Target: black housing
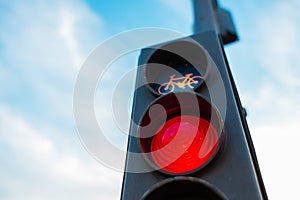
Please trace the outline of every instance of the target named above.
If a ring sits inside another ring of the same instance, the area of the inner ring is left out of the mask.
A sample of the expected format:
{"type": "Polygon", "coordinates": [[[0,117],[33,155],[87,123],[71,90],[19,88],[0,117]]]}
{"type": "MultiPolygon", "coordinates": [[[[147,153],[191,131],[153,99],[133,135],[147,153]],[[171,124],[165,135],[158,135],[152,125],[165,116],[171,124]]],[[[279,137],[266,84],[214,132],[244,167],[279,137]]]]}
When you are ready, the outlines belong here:
{"type": "MultiPolygon", "coordinates": [[[[219,151],[218,155],[206,167],[188,175],[193,178],[180,182],[169,183],[168,186],[163,186],[164,181],[169,178],[174,176],[149,170],[148,172],[140,173],[134,173],[129,171],[137,167],[151,168],[146,160],[142,156],[138,159],[128,152],[143,153],[139,143],[138,133],[139,127],[135,125],[140,123],[142,117],[151,103],[157,98],[157,94],[150,90],[145,76],[145,68],[139,67],[137,72],[136,87],[133,104],[132,119],[134,123],[131,124],[126,163],[121,198],[123,200],[131,200],[150,199],[155,199],[147,196],[155,186],[158,190],[170,190],[163,188],[168,187],[174,184],[173,190],[178,190],[178,185],[187,184],[194,188],[192,197],[188,186],[185,194],[176,199],[219,199],[240,200],[266,200],[267,198],[251,138],[241,103],[224,53],[222,41],[215,31],[208,31],[203,33],[180,39],[155,46],[143,49],[139,59],[139,65],[143,65],[148,64],[150,59],[155,55],[155,63],[160,63],[159,55],[164,47],[175,43],[179,44],[183,41],[194,41],[204,48],[211,61],[207,62],[207,58],[199,55],[204,52],[185,52],[189,55],[194,55],[190,60],[191,64],[198,59],[206,59],[207,66],[212,65],[216,66],[217,71],[209,71],[202,84],[194,90],[208,100],[213,103],[220,112],[221,116],[224,121],[224,128],[226,135],[226,143],[219,151]],[[202,183],[206,183],[215,189],[208,189],[202,195],[203,187],[192,183],[195,180],[202,183]],[[226,112],[222,112],[225,103],[226,112]],[[224,94],[221,85],[225,88],[224,94]],[[198,196],[193,198],[194,193],[198,196]],[[212,98],[214,94],[217,98],[212,98]],[[218,195],[218,191],[223,195],[218,195]],[[219,73],[220,77],[215,75],[219,73]]],[[[161,63],[166,65],[165,53],[163,53],[161,63]]],[[[162,199],[164,192],[160,195],[156,195],[157,199],[162,199]]],[[[181,45],[176,45],[171,48],[180,49],[181,45]]]]}

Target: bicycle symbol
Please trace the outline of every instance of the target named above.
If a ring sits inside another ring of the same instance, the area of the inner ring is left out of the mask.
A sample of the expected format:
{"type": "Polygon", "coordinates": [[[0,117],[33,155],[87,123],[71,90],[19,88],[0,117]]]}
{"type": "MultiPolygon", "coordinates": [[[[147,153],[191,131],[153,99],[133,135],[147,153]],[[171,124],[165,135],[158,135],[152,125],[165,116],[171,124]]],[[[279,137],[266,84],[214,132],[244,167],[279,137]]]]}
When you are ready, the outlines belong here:
{"type": "Polygon", "coordinates": [[[170,76],[170,80],[167,82],[160,85],[158,89],[158,93],[161,94],[166,94],[170,92],[173,92],[175,88],[175,86],[182,89],[186,88],[186,86],[190,87],[192,89],[200,82],[204,79],[203,78],[202,76],[191,76],[193,75],[191,72],[190,74],[186,74],[186,75],[181,77],[175,78],[175,74],[170,76]]]}

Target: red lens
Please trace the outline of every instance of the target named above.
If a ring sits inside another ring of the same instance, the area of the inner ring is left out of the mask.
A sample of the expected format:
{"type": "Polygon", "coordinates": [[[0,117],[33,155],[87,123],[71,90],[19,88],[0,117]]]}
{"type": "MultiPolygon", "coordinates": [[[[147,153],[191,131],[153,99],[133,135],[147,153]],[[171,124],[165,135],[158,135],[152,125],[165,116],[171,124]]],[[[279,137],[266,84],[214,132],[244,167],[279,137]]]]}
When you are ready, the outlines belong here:
{"type": "Polygon", "coordinates": [[[168,120],[158,129],[159,131],[153,136],[150,147],[152,159],[157,166],[162,170],[171,173],[179,174],[180,173],[185,173],[196,169],[200,167],[208,161],[217,149],[219,140],[218,133],[215,127],[208,121],[206,119],[188,115],[183,115],[172,118],[168,120]]]}

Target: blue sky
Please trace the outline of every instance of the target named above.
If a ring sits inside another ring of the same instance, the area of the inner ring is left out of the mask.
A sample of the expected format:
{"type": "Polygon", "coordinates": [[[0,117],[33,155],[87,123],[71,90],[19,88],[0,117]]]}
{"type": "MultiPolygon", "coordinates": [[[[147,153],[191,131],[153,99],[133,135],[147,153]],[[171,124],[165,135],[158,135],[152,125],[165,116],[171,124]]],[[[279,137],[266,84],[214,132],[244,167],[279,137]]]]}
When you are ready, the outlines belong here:
{"type": "MultiPolygon", "coordinates": [[[[0,162],[0,199],[6,200],[63,199],[119,199],[122,177],[122,173],[106,168],[91,157],[82,145],[77,134],[73,118],[72,103],[73,90],[77,75],[84,60],[97,45],[113,35],[133,28],[156,27],[172,29],[187,35],[192,34],[192,17],[191,2],[177,0],[129,1],[102,1],[68,0],[64,1],[52,0],[39,1],[35,0],[21,1],[0,1],[0,162]]],[[[300,84],[299,34],[300,30],[300,4],[298,0],[270,1],[246,0],[242,3],[232,0],[220,2],[232,12],[241,41],[225,47],[228,57],[243,103],[248,111],[248,120],[268,194],[271,199],[292,199],[297,196],[300,162],[297,152],[299,152],[300,84]]],[[[108,77],[116,77],[113,72],[128,71],[136,65],[137,53],[133,53],[115,62],[108,77]]],[[[102,112],[99,106],[97,116],[100,121],[106,122],[107,129],[114,128],[113,121],[106,121],[110,117],[102,112]]],[[[96,100],[102,103],[100,96],[111,89],[107,84],[97,89],[96,100]]],[[[114,145],[125,146],[124,135],[114,145]]]]}

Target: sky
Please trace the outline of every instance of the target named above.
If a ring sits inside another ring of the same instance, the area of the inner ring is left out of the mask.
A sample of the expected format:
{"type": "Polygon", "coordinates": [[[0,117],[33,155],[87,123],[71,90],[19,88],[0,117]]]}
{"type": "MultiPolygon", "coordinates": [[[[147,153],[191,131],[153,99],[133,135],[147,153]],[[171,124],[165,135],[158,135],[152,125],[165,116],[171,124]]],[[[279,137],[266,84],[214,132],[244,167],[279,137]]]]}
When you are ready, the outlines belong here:
{"type": "MultiPolygon", "coordinates": [[[[73,112],[73,94],[77,76],[85,60],[96,47],[116,34],[137,28],[156,27],[175,31],[185,35],[192,34],[193,15],[191,2],[176,0],[131,1],[51,0],[6,1],[0,0],[0,178],[0,199],[9,200],[88,199],[86,200],[102,199],[119,200],[123,174],[100,163],[84,147],[77,132],[73,112]]],[[[264,1],[246,0],[242,3],[231,0],[219,2],[231,11],[240,38],[238,42],[226,46],[226,52],[239,92],[242,102],[248,113],[248,121],[266,188],[270,199],[293,199],[297,196],[300,162],[299,153],[300,103],[300,59],[299,52],[300,12],[300,2],[296,0],[268,0],[264,1]]],[[[131,72],[136,66],[138,51],[134,51],[115,61],[104,76],[104,83],[97,88],[95,96],[95,105],[97,118],[103,126],[103,130],[114,130],[107,136],[113,144],[123,150],[126,146],[126,132],[128,124],[123,124],[121,128],[125,134],[116,134],[118,129],[109,112],[112,82],[119,79],[118,74],[131,72]]],[[[133,80],[129,79],[125,93],[132,97],[133,80]]],[[[123,102],[130,114],[130,96],[123,102]]]]}

